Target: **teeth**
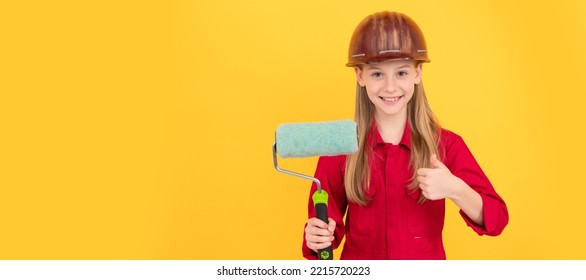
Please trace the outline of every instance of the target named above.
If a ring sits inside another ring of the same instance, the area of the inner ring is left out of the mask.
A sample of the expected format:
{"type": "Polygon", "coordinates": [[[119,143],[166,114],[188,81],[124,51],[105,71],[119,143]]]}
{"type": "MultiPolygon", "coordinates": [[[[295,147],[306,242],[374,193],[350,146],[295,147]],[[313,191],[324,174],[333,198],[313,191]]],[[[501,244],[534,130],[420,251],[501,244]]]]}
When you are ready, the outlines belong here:
{"type": "Polygon", "coordinates": [[[390,98],[381,97],[381,99],[385,100],[383,101],[393,102],[399,100],[400,97],[396,97],[390,98]]]}

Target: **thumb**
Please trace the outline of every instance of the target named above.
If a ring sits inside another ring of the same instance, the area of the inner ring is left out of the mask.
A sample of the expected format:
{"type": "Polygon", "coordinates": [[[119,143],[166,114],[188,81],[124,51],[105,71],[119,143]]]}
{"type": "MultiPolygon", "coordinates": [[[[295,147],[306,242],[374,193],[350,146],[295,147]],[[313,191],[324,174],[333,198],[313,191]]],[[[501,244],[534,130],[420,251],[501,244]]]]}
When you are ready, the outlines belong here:
{"type": "Polygon", "coordinates": [[[430,163],[431,163],[432,168],[438,169],[447,169],[447,167],[438,159],[436,154],[432,154],[431,157],[430,163]]]}
{"type": "Polygon", "coordinates": [[[331,233],[334,233],[336,226],[336,221],[331,218],[329,218],[328,229],[331,233]]]}

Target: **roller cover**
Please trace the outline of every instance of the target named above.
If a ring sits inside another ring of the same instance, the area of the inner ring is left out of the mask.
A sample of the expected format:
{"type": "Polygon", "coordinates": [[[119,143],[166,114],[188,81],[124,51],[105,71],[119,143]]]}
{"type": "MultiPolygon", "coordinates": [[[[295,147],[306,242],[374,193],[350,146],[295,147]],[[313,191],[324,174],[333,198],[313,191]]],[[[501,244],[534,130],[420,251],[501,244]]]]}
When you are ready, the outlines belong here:
{"type": "Polygon", "coordinates": [[[306,123],[297,123],[283,124],[278,127],[276,133],[277,152],[282,158],[295,157],[329,156],[354,153],[358,150],[356,123],[351,120],[341,120],[339,121],[316,122],[306,123]]]}

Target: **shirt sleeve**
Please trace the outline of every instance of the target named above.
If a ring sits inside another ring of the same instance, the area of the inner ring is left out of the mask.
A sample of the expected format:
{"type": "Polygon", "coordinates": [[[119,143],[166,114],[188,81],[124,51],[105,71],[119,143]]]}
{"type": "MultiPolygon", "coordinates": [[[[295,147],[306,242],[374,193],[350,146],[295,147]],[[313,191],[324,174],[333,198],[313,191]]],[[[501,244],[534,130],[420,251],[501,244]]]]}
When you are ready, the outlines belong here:
{"type": "Polygon", "coordinates": [[[481,196],[483,203],[483,213],[484,225],[480,226],[474,222],[461,210],[459,212],[468,226],[472,228],[478,235],[498,236],[508,224],[509,218],[507,207],[503,199],[497,193],[487,177],[482,170],[470,151],[462,138],[455,134],[451,133],[447,138],[452,138],[447,144],[445,152],[445,163],[452,173],[464,181],[481,196]]]}
{"type": "MultiPolygon", "coordinates": [[[[343,217],[346,211],[347,203],[343,179],[346,159],[346,156],[323,156],[319,158],[315,174],[315,178],[319,179],[321,183],[322,189],[328,193],[328,217],[336,221],[336,228],[334,234],[333,249],[337,248],[341,242],[345,234],[345,227],[343,221],[343,217]]],[[[308,213],[308,218],[316,217],[316,211],[311,197],[317,189],[317,185],[313,183],[309,194],[308,213]]],[[[307,259],[317,259],[317,253],[307,247],[305,240],[305,231],[303,231],[303,241],[302,250],[303,256],[307,259]]]]}

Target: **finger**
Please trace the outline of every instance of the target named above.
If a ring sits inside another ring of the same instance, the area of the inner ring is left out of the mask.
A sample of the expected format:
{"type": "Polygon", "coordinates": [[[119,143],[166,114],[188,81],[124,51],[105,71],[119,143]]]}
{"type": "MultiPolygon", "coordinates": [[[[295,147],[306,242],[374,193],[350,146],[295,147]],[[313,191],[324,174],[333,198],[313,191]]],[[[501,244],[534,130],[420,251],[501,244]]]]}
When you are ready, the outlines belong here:
{"type": "Polygon", "coordinates": [[[432,169],[426,168],[419,168],[416,173],[418,174],[416,175],[423,176],[427,176],[431,170],[432,169]]]}
{"type": "Polygon", "coordinates": [[[336,226],[336,221],[331,218],[329,218],[328,228],[327,226],[328,231],[332,233],[333,234],[335,230],[336,226]]]}
{"type": "Polygon", "coordinates": [[[317,243],[331,242],[335,239],[333,235],[322,236],[320,235],[315,235],[307,234],[305,239],[307,240],[305,241],[317,243]]]}
{"type": "Polygon", "coordinates": [[[320,228],[310,225],[308,225],[305,230],[306,234],[306,236],[324,236],[328,237],[333,235],[334,234],[327,229],[324,229],[320,228]]]}
{"type": "Polygon", "coordinates": [[[424,177],[418,176],[417,179],[421,187],[422,186],[426,187],[432,184],[432,178],[428,177],[424,177]]]}
{"type": "MultiPolygon", "coordinates": [[[[322,230],[326,232],[326,235],[316,235],[311,232],[311,229],[306,229],[306,233],[305,237],[306,243],[308,247],[314,249],[320,247],[315,245],[318,244],[327,243],[331,244],[331,243],[334,239],[334,238],[333,234],[328,234],[330,233],[326,230],[322,230]]],[[[329,245],[324,245],[323,248],[327,247],[329,245]]]]}
{"type": "Polygon", "coordinates": [[[318,250],[326,248],[332,245],[332,243],[330,242],[314,243],[316,242],[306,242],[307,247],[315,251],[318,250]]]}
{"type": "Polygon", "coordinates": [[[439,168],[441,169],[448,168],[438,159],[436,154],[432,154],[430,158],[430,162],[432,167],[435,168],[439,168]]]}
{"type": "Polygon", "coordinates": [[[308,219],[308,225],[309,225],[320,228],[325,229],[329,228],[328,227],[328,224],[327,224],[321,220],[315,217],[308,219]]]}
{"type": "Polygon", "coordinates": [[[422,194],[425,198],[430,199],[429,197],[429,193],[427,191],[423,191],[422,189],[422,194]]]}

